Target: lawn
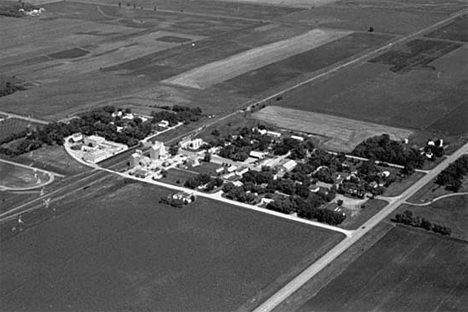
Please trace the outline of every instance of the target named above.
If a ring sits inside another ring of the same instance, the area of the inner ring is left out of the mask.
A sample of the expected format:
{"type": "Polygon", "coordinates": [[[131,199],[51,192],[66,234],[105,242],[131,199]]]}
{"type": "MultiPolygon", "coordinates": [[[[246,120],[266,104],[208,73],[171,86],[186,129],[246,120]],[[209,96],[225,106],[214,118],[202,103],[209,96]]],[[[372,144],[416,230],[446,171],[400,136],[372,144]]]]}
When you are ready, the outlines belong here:
{"type": "Polygon", "coordinates": [[[431,222],[449,227],[452,231],[451,236],[468,241],[468,195],[458,195],[440,199],[428,205],[422,206],[416,206],[408,204],[404,204],[399,207],[397,211],[392,214],[390,218],[394,217],[396,213],[401,213],[406,210],[410,210],[418,216],[431,222]]]}
{"type": "Polygon", "coordinates": [[[18,310],[95,311],[99,310],[130,311],[233,311],[255,294],[266,287],[277,289],[287,280],[292,278],[291,273],[302,269],[342,239],[342,235],[208,200],[200,199],[181,210],[158,204],[159,198],[167,195],[168,191],[150,185],[131,183],[117,189],[108,189],[104,192],[69,202],[76,209],[55,219],[31,228],[1,243],[1,282],[0,297],[3,310],[18,310]]]}
{"type": "Polygon", "coordinates": [[[466,293],[468,286],[466,278],[466,271],[468,267],[468,244],[462,241],[448,238],[401,226],[397,226],[384,236],[381,240],[352,263],[343,273],[333,280],[316,295],[296,311],[331,311],[335,312],[344,311],[425,311],[462,311],[467,305],[466,293]]]}

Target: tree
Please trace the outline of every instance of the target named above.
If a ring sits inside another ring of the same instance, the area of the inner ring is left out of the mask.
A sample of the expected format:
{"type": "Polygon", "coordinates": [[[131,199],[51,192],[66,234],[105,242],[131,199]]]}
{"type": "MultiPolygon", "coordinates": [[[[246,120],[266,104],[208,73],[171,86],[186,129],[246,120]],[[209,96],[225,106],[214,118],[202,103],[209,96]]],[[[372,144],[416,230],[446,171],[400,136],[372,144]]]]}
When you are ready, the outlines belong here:
{"type": "Polygon", "coordinates": [[[173,156],[177,155],[177,154],[179,150],[179,149],[178,145],[174,145],[170,146],[168,151],[171,156],[173,156]]]}
{"type": "Polygon", "coordinates": [[[211,160],[211,153],[207,152],[206,152],[203,159],[204,162],[210,162],[211,160]]]}
{"type": "Polygon", "coordinates": [[[341,207],[343,205],[343,201],[344,200],[340,199],[337,201],[337,205],[341,207]]]}

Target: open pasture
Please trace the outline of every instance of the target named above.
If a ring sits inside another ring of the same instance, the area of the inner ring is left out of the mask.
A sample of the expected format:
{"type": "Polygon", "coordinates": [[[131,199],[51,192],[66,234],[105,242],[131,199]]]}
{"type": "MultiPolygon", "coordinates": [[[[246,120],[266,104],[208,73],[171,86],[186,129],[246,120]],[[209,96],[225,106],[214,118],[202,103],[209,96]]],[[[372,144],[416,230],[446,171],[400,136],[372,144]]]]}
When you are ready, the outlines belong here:
{"type": "Polygon", "coordinates": [[[158,204],[159,197],[169,195],[168,191],[153,186],[136,183],[129,183],[120,188],[72,201],[73,210],[55,219],[35,226],[1,244],[1,285],[0,296],[3,310],[35,310],[53,309],[57,311],[93,311],[102,310],[125,311],[233,311],[254,294],[268,286],[281,287],[275,284],[279,278],[291,278],[289,272],[300,269],[314,260],[342,239],[342,235],[200,198],[192,204],[180,209],[158,204]]]}
{"type": "Polygon", "coordinates": [[[340,151],[349,152],[357,145],[367,138],[383,134],[389,134],[392,139],[401,140],[410,136],[413,132],[409,130],[384,126],[367,122],[363,122],[334,116],[275,106],[269,106],[253,114],[254,117],[261,120],[282,128],[327,137],[322,144],[325,148],[335,151],[340,151]]]}
{"type": "Polygon", "coordinates": [[[163,81],[164,82],[200,89],[204,89],[248,72],[285,59],[290,57],[339,39],[349,34],[349,32],[314,29],[304,34],[256,48],[237,54],[223,60],[214,62],[170,78],[163,81]]]}
{"type": "Polygon", "coordinates": [[[301,312],[312,311],[331,311],[335,312],[346,311],[461,311],[468,305],[466,294],[468,288],[468,282],[465,274],[468,268],[468,244],[465,242],[397,225],[373,246],[347,267],[345,271],[332,281],[300,308],[296,310],[301,312]]]}

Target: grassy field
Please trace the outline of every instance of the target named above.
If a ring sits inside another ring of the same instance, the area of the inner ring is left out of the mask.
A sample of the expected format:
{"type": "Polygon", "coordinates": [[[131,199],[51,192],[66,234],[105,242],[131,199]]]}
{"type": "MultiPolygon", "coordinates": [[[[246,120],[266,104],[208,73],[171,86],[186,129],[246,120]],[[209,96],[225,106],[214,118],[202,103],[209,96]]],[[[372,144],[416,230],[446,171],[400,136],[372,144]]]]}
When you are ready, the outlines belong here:
{"type": "Polygon", "coordinates": [[[448,227],[452,230],[451,236],[468,241],[468,229],[466,225],[468,224],[468,195],[456,195],[438,200],[428,205],[418,206],[407,204],[401,205],[396,212],[389,217],[393,218],[396,213],[401,213],[406,210],[409,210],[413,212],[418,216],[426,219],[433,223],[444,225],[448,227]]]}
{"type": "Polygon", "coordinates": [[[30,168],[19,166],[4,162],[0,160],[0,188],[3,186],[9,188],[28,188],[37,187],[46,182],[50,179],[49,175],[41,171],[37,171],[30,168]]]}
{"type": "Polygon", "coordinates": [[[311,299],[296,311],[372,311],[462,311],[467,303],[466,291],[468,286],[464,273],[468,268],[468,244],[462,241],[448,238],[401,226],[397,226],[388,233],[376,244],[357,259],[340,275],[323,288],[311,299]]]}
{"type": "Polygon", "coordinates": [[[134,183],[117,188],[110,188],[70,202],[67,206],[76,207],[71,211],[52,220],[33,227],[1,244],[1,304],[3,310],[41,310],[46,309],[80,311],[86,310],[165,311],[232,311],[265,287],[278,288],[277,282],[289,276],[291,271],[298,270],[297,265],[307,265],[339,241],[343,236],[320,229],[201,199],[181,210],[158,204],[159,197],[167,195],[167,191],[152,186],[134,183]]]}
{"type": "Polygon", "coordinates": [[[413,133],[409,130],[401,129],[348,119],[334,116],[275,106],[269,106],[254,114],[255,118],[273,124],[278,127],[301,132],[324,136],[326,139],[322,144],[324,148],[336,151],[350,152],[356,146],[367,138],[383,134],[389,134],[391,138],[400,141],[410,136],[413,133]]]}

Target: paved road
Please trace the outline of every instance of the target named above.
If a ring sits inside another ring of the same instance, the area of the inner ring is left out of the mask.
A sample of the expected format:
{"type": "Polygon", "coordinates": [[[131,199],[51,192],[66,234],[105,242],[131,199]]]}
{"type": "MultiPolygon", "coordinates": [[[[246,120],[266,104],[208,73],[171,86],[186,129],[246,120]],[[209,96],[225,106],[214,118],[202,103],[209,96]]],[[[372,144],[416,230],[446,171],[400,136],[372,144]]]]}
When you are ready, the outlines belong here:
{"type": "Polygon", "coordinates": [[[310,266],[290,282],[271,297],[254,310],[254,312],[264,312],[271,311],[329,264],[383,220],[426,184],[434,178],[444,169],[462,155],[467,153],[468,149],[468,142],[447,158],[445,160],[410,187],[399,196],[387,199],[390,203],[365,223],[360,229],[355,231],[327,253],[321,258],[310,266]]]}

